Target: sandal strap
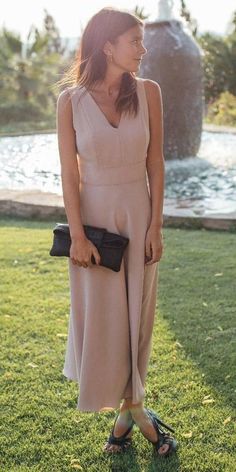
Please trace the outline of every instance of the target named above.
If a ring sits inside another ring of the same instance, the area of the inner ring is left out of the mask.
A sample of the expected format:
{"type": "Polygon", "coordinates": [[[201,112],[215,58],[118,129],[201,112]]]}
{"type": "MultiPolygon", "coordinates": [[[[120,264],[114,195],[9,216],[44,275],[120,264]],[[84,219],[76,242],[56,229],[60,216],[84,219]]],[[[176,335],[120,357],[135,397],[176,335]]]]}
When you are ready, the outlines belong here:
{"type": "Polygon", "coordinates": [[[162,431],[164,430],[158,425],[161,424],[174,431],[173,428],[169,427],[162,422],[152,410],[146,409],[152,421],[154,427],[158,435],[158,439],[155,443],[151,441],[157,451],[165,444],[169,444],[169,448],[167,452],[161,455],[168,455],[171,451],[173,449],[176,447],[176,441],[174,437],[170,436],[169,432],[162,431]]]}
{"type": "MultiPolygon", "coordinates": [[[[132,429],[134,424],[134,420],[132,418],[130,427],[126,430],[124,434],[118,437],[120,438],[117,439],[121,439],[121,440],[126,438],[126,437],[132,429]]],[[[117,415],[117,417],[114,424],[111,435],[112,436],[114,437],[114,432],[116,421],[118,417],[117,415]]]]}
{"type": "Polygon", "coordinates": [[[112,435],[111,434],[108,440],[109,445],[110,444],[123,446],[127,444],[127,445],[131,443],[131,438],[118,438],[112,435]]]}
{"type": "Polygon", "coordinates": [[[119,445],[123,445],[130,444],[132,440],[131,439],[126,437],[132,429],[135,423],[133,419],[131,420],[131,424],[127,430],[126,429],[125,433],[118,437],[116,437],[114,436],[114,432],[116,421],[118,417],[118,415],[117,415],[112,431],[108,439],[108,443],[110,444],[119,445]]]}
{"type": "Polygon", "coordinates": [[[161,420],[154,411],[148,408],[145,408],[145,409],[148,413],[153,419],[153,420],[166,428],[170,431],[174,433],[176,431],[169,425],[168,425],[161,420]]]}
{"type": "Polygon", "coordinates": [[[171,445],[173,443],[174,439],[175,438],[171,437],[169,433],[164,433],[160,431],[159,430],[159,435],[158,440],[155,444],[158,450],[162,445],[167,444],[171,445]]]}
{"type": "Polygon", "coordinates": [[[168,456],[171,452],[177,448],[177,443],[176,439],[168,435],[170,434],[168,433],[163,435],[165,436],[161,438],[161,443],[159,442],[156,444],[154,446],[157,451],[159,451],[160,447],[165,444],[169,445],[169,446],[168,450],[164,453],[161,454],[161,456],[168,456]]]}

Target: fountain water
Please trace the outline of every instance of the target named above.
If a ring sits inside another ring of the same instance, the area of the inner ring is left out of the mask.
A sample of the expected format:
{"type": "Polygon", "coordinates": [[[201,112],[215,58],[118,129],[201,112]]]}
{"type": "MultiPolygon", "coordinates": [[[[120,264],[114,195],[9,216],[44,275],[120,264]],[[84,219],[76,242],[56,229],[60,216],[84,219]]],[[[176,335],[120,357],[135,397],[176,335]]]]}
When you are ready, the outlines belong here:
{"type": "Polygon", "coordinates": [[[173,0],[159,0],[158,5],[158,15],[157,20],[160,21],[167,21],[171,20],[175,18],[175,16],[173,12],[174,2],[173,0]]]}

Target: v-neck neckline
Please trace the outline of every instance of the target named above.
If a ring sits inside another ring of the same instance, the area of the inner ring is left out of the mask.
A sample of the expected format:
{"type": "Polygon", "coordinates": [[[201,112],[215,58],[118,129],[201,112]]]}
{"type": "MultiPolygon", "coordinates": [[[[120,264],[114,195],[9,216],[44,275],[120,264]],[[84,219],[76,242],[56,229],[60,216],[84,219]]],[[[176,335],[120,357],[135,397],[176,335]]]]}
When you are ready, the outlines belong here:
{"type": "Polygon", "coordinates": [[[106,116],[97,103],[90,93],[88,91],[85,86],[83,88],[85,89],[87,94],[89,97],[91,101],[91,104],[92,102],[103,117],[108,126],[115,131],[119,131],[122,122],[123,116],[123,112],[121,115],[119,123],[117,127],[113,126],[109,121],[106,116]]]}

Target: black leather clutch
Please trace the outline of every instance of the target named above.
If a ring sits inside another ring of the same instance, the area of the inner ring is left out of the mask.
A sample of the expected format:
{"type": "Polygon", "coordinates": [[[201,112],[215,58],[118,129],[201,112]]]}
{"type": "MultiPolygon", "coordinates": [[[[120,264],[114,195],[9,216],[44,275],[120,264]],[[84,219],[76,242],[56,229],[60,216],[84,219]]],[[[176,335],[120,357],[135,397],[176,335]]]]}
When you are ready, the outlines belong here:
{"type": "MultiPolygon", "coordinates": [[[[109,268],[116,272],[120,271],[120,268],[124,251],[128,244],[129,238],[123,236],[115,233],[109,232],[106,228],[102,228],[89,225],[83,225],[84,231],[86,236],[97,248],[101,258],[101,261],[99,265],[109,268]]],[[[56,225],[53,229],[53,243],[49,254],[52,256],[63,256],[70,257],[71,238],[68,223],[56,223],[56,225]]],[[[94,256],[92,254],[91,263],[96,264],[94,256]]]]}

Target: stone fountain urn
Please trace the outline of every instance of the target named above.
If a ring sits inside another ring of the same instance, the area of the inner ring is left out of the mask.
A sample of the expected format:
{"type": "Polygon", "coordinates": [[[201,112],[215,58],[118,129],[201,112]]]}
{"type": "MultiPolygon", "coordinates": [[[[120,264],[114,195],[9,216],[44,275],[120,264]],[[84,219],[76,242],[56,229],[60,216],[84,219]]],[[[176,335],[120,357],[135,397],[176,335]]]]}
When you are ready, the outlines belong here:
{"type": "Polygon", "coordinates": [[[144,37],[144,44],[148,51],[143,57],[139,72],[140,77],[152,79],[158,82],[161,88],[163,103],[164,137],[163,151],[166,159],[181,159],[188,157],[196,156],[201,143],[202,120],[204,107],[204,92],[203,81],[202,52],[191,33],[180,19],[174,19],[173,8],[173,1],[160,0],[157,20],[150,22],[145,22],[144,37]]]}

